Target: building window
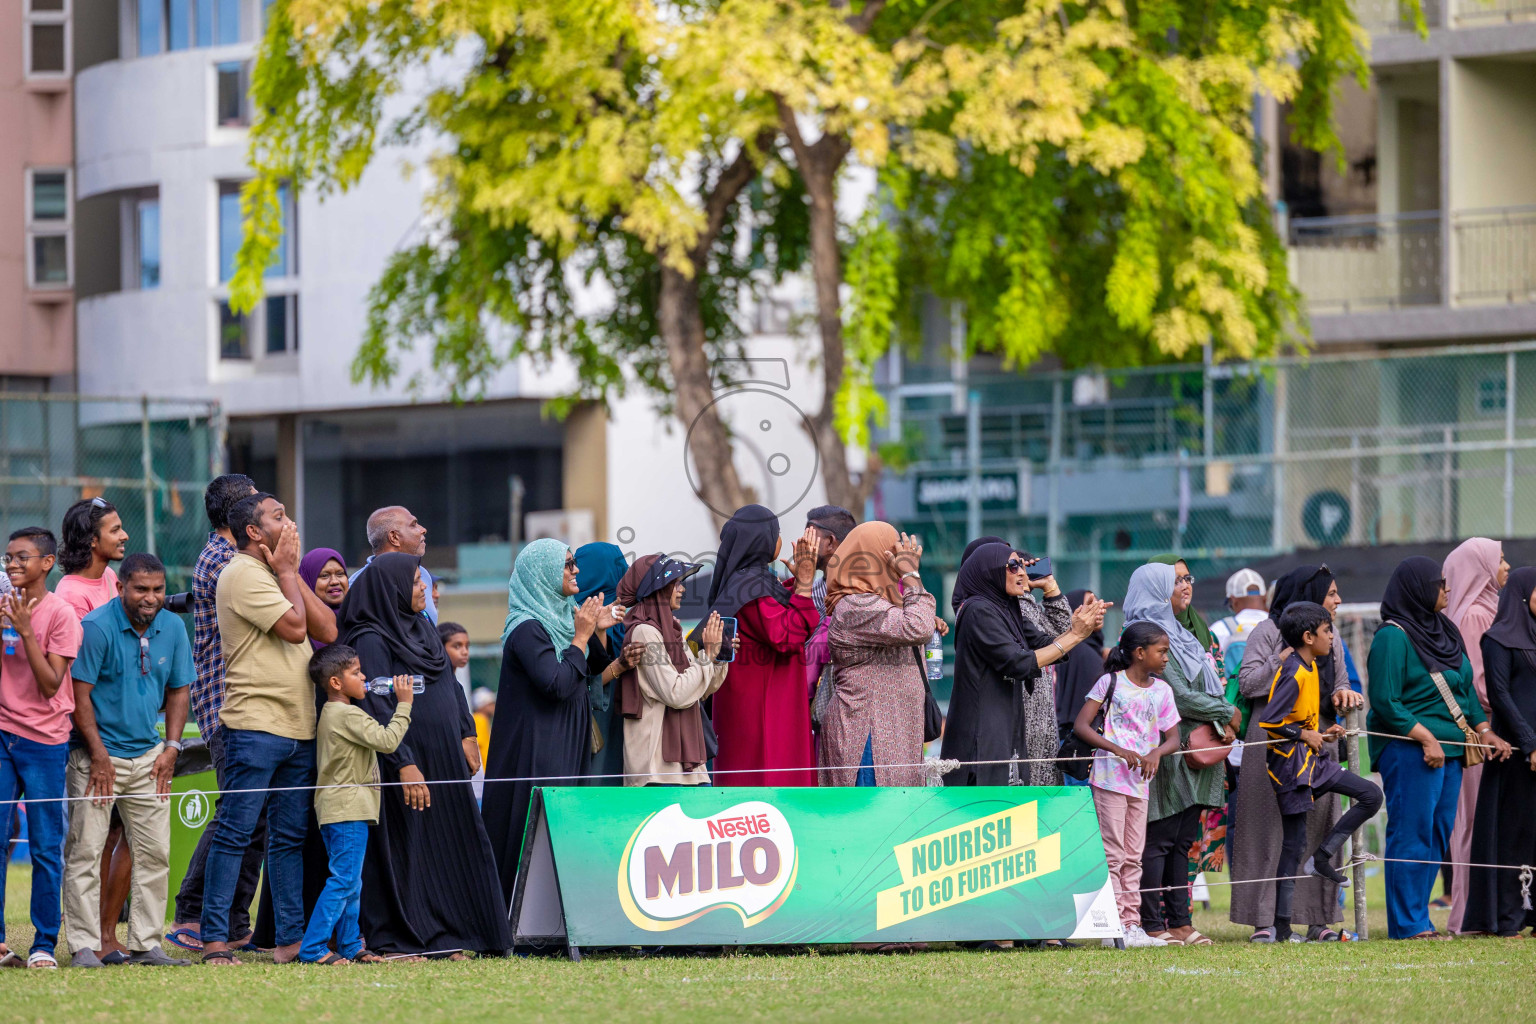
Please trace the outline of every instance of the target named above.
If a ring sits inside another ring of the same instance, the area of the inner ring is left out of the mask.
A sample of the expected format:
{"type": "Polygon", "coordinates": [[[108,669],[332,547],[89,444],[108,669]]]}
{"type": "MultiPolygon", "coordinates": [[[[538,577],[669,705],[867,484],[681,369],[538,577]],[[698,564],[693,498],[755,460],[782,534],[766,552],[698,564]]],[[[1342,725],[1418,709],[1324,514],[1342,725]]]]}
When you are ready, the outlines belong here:
{"type": "Polygon", "coordinates": [[[157,194],[138,197],[132,200],[133,252],[136,286],[142,290],[158,289],[160,282],[160,206],[157,194]]]}
{"type": "Polygon", "coordinates": [[[65,169],[33,169],[28,172],[27,195],[28,245],[29,258],[28,283],[33,288],[64,288],[71,284],[70,263],[71,208],[69,171],[65,169]]]}
{"type": "Polygon", "coordinates": [[[243,127],[249,124],[247,96],[249,85],[249,62],[221,62],[215,66],[217,107],[215,117],[218,127],[243,127]]]}
{"type": "Polygon", "coordinates": [[[190,48],[233,44],[249,40],[248,34],[242,31],[241,0],[136,0],[136,14],[138,53],[141,57],[190,48]]]}
{"type": "Polygon", "coordinates": [[[24,30],[25,64],[27,76],[39,78],[67,78],[70,72],[68,11],[67,0],[26,0],[24,30]]]}
{"type": "Polygon", "coordinates": [[[298,295],[268,295],[264,301],[264,317],[265,355],[272,356],[295,353],[298,349],[298,295]]]}
{"type": "Polygon", "coordinates": [[[219,353],[223,360],[246,361],[297,354],[299,342],[299,297],[294,294],[267,295],[251,314],[236,313],[225,299],[218,302],[219,353]],[[259,351],[255,342],[260,339],[259,351]]]}
{"type": "MultiPolygon", "coordinates": [[[[282,212],[282,233],[266,273],[268,294],[251,314],[238,314],[228,306],[227,295],[221,293],[218,298],[219,351],[222,359],[252,361],[295,354],[299,344],[298,297],[295,293],[297,269],[297,231],[295,204],[291,188],[283,184],[277,193],[282,212]]],[[[218,281],[224,285],[233,277],[243,232],[241,209],[241,181],[218,182],[218,281]]]]}
{"type": "Polygon", "coordinates": [[[220,301],[219,306],[219,345],[221,358],[228,360],[249,360],[252,356],[251,335],[249,317],[235,312],[226,301],[220,301]]]}

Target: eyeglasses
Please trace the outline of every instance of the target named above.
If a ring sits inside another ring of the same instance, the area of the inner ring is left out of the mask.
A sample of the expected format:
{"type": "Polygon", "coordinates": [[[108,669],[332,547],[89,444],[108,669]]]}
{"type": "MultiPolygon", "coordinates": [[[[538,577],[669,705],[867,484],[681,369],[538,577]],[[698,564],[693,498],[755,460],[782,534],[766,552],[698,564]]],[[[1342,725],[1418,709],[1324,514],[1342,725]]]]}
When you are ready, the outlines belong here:
{"type": "Polygon", "coordinates": [[[573,571],[577,570],[577,562],[572,558],[567,558],[564,563],[564,569],[567,571],[573,571]]]}
{"type": "Polygon", "coordinates": [[[8,553],[4,554],[0,554],[0,568],[8,568],[14,564],[18,565],[24,568],[27,562],[33,559],[44,557],[40,555],[14,555],[8,553]]]}
{"type": "Polygon", "coordinates": [[[1186,584],[1193,585],[1195,578],[1192,574],[1186,574],[1176,577],[1176,584],[1186,584]]]}
{"type": "Polygon", "coordinates": [[[1438,580],[1439,588],[1443,590],[1448,589],[1447,580],[1443,577],[1438,580]]]}
{"type": "Polygon", "coordinates": [[[1007,571],[1014,574],[1022,573],[1027,569],[1028,563],[1021,559],[1015,558],[1011,558],[1006,564],[1007,571]]]}
{"type": "Polygon", "coordinates": [[[110,507],[109,503],[104,499],[99,496],[97,496],[90,499],[90,502],[93,507],[98,508],[105,509],[110,507]]]}

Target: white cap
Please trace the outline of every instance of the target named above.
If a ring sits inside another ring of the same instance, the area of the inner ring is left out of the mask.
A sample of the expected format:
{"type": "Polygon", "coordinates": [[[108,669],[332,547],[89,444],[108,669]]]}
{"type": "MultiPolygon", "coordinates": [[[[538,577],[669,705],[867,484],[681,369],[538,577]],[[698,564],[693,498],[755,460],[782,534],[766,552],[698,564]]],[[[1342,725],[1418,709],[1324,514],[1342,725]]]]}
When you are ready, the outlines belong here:
{"type": "Polygon", "coordinates": [[[1251,568],[1243,568],[1231,575],[1226,582],[1225,594],[1228,599],[1252,596],[1263,596],[1266,591],[1266,585],[1261,575],[1251,568]]]}
{"type": "Polygon", "coordinates": [[[471,697],[471,703],[474,711],[479,711],[487,705],[496,702],[496,694],[488,688],[484,687],[476,687],[473,691],[471,697]]]}

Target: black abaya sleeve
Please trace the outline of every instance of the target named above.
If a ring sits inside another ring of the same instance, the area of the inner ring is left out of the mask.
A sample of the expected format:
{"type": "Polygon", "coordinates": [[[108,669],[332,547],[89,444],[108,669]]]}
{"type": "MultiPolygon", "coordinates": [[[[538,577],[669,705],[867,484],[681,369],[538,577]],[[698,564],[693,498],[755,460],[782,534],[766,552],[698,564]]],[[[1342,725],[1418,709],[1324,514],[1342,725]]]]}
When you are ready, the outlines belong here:
{"type": "Polygon", "coordinates": [[[1515,674],[1514,651],[1485,637],[1481,644],[1487,692],[1490,704],[1497,715],[1499,729],[1511,731],[1514,735],[1504,737],[1512,740],[1527,757],[1536,749],[1536,731],[1518,706],[1511,687],[1511,678],[1515,674]]]}
{"type": "MultiPolygon", "coordinates": [[[[390,649],[381,637],[374,633],[365,633],[355,638],[353,645],[366,679],[371,679],[382,676],[392,677],[398,673],[390,649]]],[[[378,695],[370,692],[359,705],[381,724],[387,724],[393,716],[397,702],[393,694],[378,695]]],[[[416,758],[411,748],[411,736],[409,728],[405,737],[393,753],[379,755],[382,764],[397,774],[401,768],[416,764],[416,758]]]]}
{"type": "Polygon", "coordinates": [[[978,602],[974,608],[966,607],[965,612],[970,619],[967,640],[980,661],[1004,677],[1028,680],[1029,691],[1033,693],[1033,681],[1039,677],[1039,666],[1035,653],[1017,640],[1001,619],[1000,614],[988,605],[978,602]]]}
{"type": "Polygon", "coordinates": [[[565,648],[563,660],[554,647],[544,627],[534,620],[520,624],[509,636],[507,649],[521,664],[533,691],[543,698],[553,702],[562,702],[574,699],[585,691],[589,670],[586,657],[579,647],[572,646],[565,648]]]}
{"type": "Polygon", "coordinates": [[[449,676],[443,683],[452,685],[457,694],[457,705],[459,712],[459,729],[461,739],[477,738],[475,722],[462,686],[459,685],[455,677],[449,676]]]}

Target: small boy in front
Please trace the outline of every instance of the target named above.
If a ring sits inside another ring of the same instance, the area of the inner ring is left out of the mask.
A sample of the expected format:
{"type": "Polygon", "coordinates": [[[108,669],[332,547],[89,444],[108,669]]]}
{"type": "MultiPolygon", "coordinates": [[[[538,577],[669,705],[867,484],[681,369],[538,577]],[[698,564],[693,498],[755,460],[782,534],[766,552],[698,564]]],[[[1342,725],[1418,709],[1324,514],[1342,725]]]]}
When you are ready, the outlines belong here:
{"type": "Polygon", "coordinates": [[[1291,649],[1273,679],[1266,703],[1258,713],[1258,722],[1272,742],[1265,752],[1282,819],[1283,841],[1276,875],[1275,942],[1284,943],[1291,938],[1291,907],[1298,869],[1347,887],[1349,880],[1330,863],[1348,837],[1379,811],[1384,799],[1378,786],[1347,771],[1325,754],[1324,742],[1342,737],[1345,728],[1334,720],[1321,732],[1319,659],[1331,658],[1334,640],[1331,614],[1319,604],[1295,601],[1281,616],[1279,627],[1283,640],[1291,649]],[[1307,816],[1317,796],[1336,791],[1351,798],[1351,805],[1305,863],[1300,863],[1306,840],[1307,816]]]}
{"type": "Polygon", "coordinates": [[[317,722],[317,766],[316,815],[328,854],[330,874],[307,925],[299,954],[300,961],[329,965],[347,964],[355,960],[378,963],[383,958],[363,952],[359,921],[362,868],[367,845],[368,826],[377,822],[380,805],[377,753],[392,753],[400,744],[409,726],[414,695],[410,675],[393,678],[397,707],[389,724],[382,725],[354,703],[366,697],[366,682],[356,651],[340,643],[324,647],[313,655],[308,669],[311,678],[327,697],[317,722]],[[334,935],[335,953],[327,948],[334,935]]]}

